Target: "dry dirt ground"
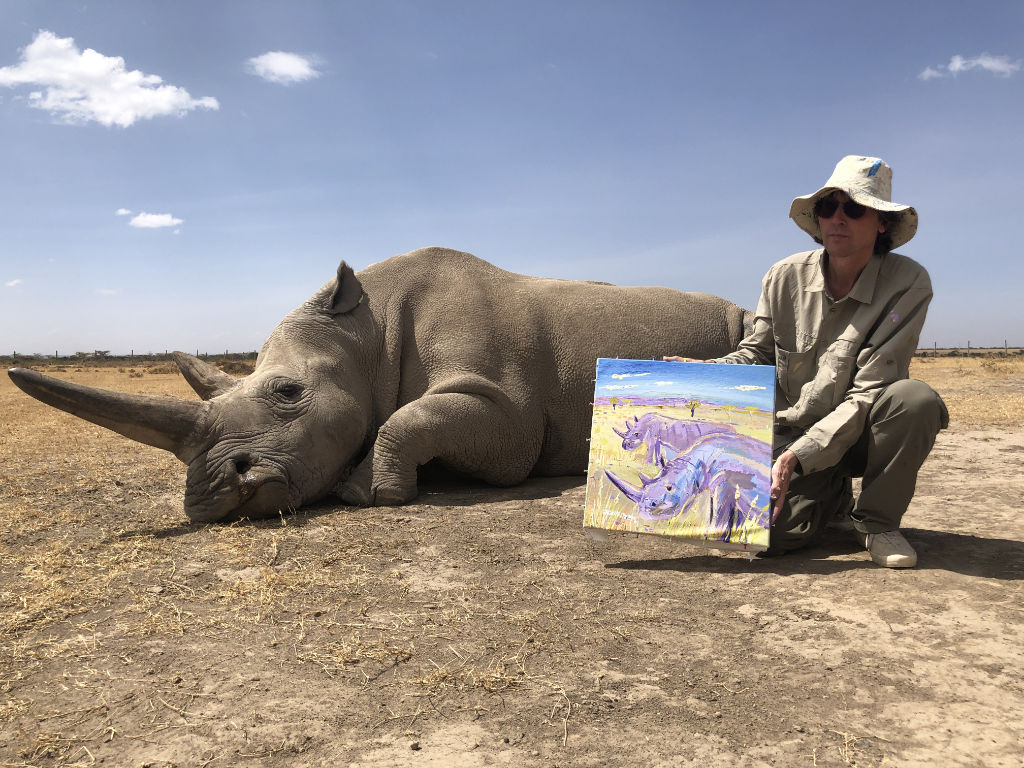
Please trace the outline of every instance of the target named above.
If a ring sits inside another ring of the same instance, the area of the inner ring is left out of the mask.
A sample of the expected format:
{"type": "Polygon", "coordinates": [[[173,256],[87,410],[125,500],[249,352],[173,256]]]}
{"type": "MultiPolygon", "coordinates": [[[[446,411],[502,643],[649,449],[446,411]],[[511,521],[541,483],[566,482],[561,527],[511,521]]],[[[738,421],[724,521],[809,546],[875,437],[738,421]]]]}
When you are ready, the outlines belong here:
{"type": "MultiPolygon", "coordinates": [[[[876,567],[856,545],[838,532],[816,550],[767,560],[715,553],[660,539],[623,537],[596,544],[582,534],[583,478],[544,479],[506,490],[464,485],[430,485],[414,506],[355,510],[332,502],[272,521],[192,526],[181,513],[184,471],[174,458],[48,408],[20,394],[4,375],[0,390],[0,766],[224,766],[1021,766],[1024,753],[1024,530],[1020,468],[1024,453],[1024,359],[915,361],[914,373],[944,393],[954,417],[924,469],[905,527],[921,558],[917,569],[899,572],[876,567]]],[[[186,394],[177,374],[67,368],[55,376],[128,391],[186,394]]]]}

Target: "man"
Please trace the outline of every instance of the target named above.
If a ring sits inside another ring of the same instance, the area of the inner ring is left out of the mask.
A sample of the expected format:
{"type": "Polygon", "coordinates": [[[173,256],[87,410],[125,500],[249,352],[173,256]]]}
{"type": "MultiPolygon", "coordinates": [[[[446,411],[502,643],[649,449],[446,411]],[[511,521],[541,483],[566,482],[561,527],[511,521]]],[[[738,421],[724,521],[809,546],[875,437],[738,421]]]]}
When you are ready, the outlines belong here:
{"type": "Polygon", "coordinates": [[[927,384],[907,377],[933,291],[926,270],[911,259],[890,251],[911,240],[917,229],[917,214],[913,207],[891,202],[891,168],[878,158],[847,156],[840,161],[823,188],[793,201],[789,216],[823,248],[790,256],[772,267],[763,280],[754,326],[737,350],[715,362],[776,365],[776,420],[772,477],[773,520],[769,554],[778,554],[814,543],[834,516],[848,514],[859,538],[877,564],[889,567],[913,567],[918,557],[898,528],[913,495],[917,474],[940,430],[948,425],[948,413],[940,397],[927,384]],[[850,477],[863,477],[860,497],[854,502],[850,477]]]}

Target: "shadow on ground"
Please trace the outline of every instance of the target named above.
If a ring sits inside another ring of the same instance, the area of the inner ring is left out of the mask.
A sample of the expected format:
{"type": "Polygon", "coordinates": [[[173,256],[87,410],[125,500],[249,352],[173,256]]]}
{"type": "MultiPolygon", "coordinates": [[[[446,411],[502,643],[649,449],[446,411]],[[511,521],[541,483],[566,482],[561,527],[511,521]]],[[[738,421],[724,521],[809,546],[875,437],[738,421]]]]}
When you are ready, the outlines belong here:
{"type": "MultiPolygon", "coordinates": [[[[752,560],[704,555],[648,560],[627,560],[609,564],[605,567],[632,570],[669,570],[689,572],[744,573],[754,570],[785,575],[798,573],[826,575],[846,571],[877,567],[868,560],[831,559],[861,551],[860,545],[840,533],[831,533],[820,545],[771,558],[756,558],[752,560]]],[[[1012,581],[1024,580],[1024,543],[1010,539],[992,538],[924,529],[909,528],[902,531],[919,554],[918,570],[955,572],[967,576],[1012,581]]]]}

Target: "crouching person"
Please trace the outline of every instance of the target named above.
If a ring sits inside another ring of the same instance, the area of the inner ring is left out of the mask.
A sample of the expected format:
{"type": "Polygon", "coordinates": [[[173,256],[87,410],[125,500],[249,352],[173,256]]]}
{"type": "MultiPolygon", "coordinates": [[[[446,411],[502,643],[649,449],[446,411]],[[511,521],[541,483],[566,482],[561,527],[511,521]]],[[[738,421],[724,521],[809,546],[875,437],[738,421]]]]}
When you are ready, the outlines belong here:
{"type": "Polygon", "coordinates": [[[814,543],[835,515],[847,515],[875,564],[890,567],[913,567],[918,557],[898,529],[914,492],[918,471],[949,418],[943,401],[927,384],[907,377],[933,291],[927,271],[915,261],[891,251],[912,239],[919,221],[914,207],[891,202],[891,168],[878,158],[847,156],[840,161],[823,188],[793,201],[789,216],[822,247],[777,262],[764,277],[753,329],[736,351],[715,362],[776,365],[777,369],[775,459],[772,471],[773,522],[769,554],[778,554],[814,543]],[[862,477],[862,492],[854,501],[850,477],[862,477]]]}

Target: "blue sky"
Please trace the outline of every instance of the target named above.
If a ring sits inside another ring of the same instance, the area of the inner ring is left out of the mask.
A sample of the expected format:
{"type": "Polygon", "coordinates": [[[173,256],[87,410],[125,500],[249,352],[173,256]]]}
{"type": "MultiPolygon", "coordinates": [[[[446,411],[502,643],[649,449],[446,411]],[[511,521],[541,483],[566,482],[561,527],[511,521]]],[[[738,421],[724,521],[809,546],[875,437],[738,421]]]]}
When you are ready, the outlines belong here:
{"type": "Polygon", "coordinates": [[[764,411],[773,412],[775,389],[775,370],[773,366],[755,365],[722,365],[698,362],[684,363],[600,358],[596,368],[595,397],[644,398],[692,398],[711,403],[756,406],[764,411]]]}
{"type": "Polygon", "coordinates": [[[894,167],[894,198],[919,209],[920,233],[900,251],[929,267],[935,291],[921,346],[1024,344],[1020,294],[1024,281],[1017,225],[1024,150],[1024,3],[898,2],[531,2],[374,0],[363,2],[80,2],[3,0],[0,11],[0,352],[256,350],[277,322],[332,276],[341,258],[358,268],[428,244],[457,248],[519,273],[707,291],[752,308],[769,264],[814,244],[787,218],[791,199],[818,189],[844,154],[880,155],[894,167]]]}

